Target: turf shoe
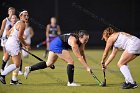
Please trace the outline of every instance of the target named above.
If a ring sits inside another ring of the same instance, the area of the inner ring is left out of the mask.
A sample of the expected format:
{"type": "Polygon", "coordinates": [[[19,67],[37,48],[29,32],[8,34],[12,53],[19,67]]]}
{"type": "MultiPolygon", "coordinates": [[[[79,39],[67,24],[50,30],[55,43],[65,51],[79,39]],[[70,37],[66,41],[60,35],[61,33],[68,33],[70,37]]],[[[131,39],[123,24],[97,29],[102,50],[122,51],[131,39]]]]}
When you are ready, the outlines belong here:
{"type": "Polygon", "coordinates": [[[22,84],[19,80],[15,81],[11,80],[10,83],[10,85],[17,85],[22,84]]]}
{"type": "Polygon", "coordinates": [[[5,76],[0,75],[0,81],[4,84],[6,84],[5,77],[5,76]]]}
{"type": "Polygon", "coordinates": [[[68,82],[67,85],[68,86],[80,86],[82,85],[72,82],[73,83],[68,82]]]}
{"type": "Polygon", "coordinates": [[[122,89],[133,89],[138,87],[138,86],[135,81],[134,84],[131,84],[129,81],[128,83],[124,82],[122,85],[122,89]]]}
{"type": "Polygon", "coordinates": [[[20,71],[19,70],[18,75],[22,75],[23,73],[24,72],[20,71]]]}
{"type": "Polygon", "coordinates": [[[24,68],[26,69],[25,70],[24,75],[24,76],[26,80],[30,72],[30,67],[28,66],[24,68]]]}

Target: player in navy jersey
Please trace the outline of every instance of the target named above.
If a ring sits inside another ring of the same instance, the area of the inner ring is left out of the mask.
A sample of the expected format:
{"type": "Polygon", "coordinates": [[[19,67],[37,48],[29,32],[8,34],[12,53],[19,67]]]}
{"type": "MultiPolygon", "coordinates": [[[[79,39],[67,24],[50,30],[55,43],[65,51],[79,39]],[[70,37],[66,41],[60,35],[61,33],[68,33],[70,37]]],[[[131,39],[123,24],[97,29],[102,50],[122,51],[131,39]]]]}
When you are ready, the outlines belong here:
{"type": "Polygon", "coordinates": [[[90,72],[91,70],[91,69],[88,65],[86,60],[84,52],[85,46],[89,39],[89,35],[85,30],[81,30],[77,33],[64,34],[57,37],[51,42],[49,47],[50,47],[49,49],[48,58],[47,62],[40,62],[34,65],[25,67],[25,71],[24,75],[27,80],[28,75],[30,72],[35,70],[42,69],[52,66],[56,61],[58,57],[66,61],[68,64],[67,68],[68,82],[67,86],[80,86],[80,84],[78,84],[74,83],[73,76],[74,78],[74,61],[70,54],[70,51],[69,53],[68,49],[72,49],[73,52],[79,61],[86,69],[86,70],[90,72]]]}
{"type": "Polygon", "coordinates": [[[61,34],[60,26],[56,24],[56,18],[54,17],[52,17],[50,21],[51,21],[51,23],[47,25],[46,32],[46,48],[47,46],[44,57],[46,57],[46,55],[49,49],[50,42],[59,35],[61,34]]]}
{"type": "Polygon", "coordinates": [[[46,30],[46,41],[44,41],[42,42],[37,45],[37,48],[44,44],[46,44],[46,47],[45,54],[43,55],[45,59],[46,57],[47,52],[48,54],[49,46],[50,42],[59,35],[61,34],[60,26],[58,25],[55,17],[51,17],[50,22],[51,23],[47,25],[46,30]]]}

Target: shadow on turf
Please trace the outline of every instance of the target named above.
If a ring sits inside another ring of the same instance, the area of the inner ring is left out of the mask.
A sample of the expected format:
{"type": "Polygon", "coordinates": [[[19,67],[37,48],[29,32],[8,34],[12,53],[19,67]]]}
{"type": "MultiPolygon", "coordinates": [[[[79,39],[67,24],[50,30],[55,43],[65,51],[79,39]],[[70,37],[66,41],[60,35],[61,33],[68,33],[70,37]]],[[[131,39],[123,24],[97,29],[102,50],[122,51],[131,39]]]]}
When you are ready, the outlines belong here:
{"type": "MultiPolygon", "coordinates": [[[[66,86],[66,83],[61,84],[63,83],[59,84],[61,83],[39,83],[37,84],[24,84],[22,85],[31,86],[38,86],[36,87],[41,86],[66,86]]],[[[116,87],[120,86],[120,84],[108,84],[104,87],[116,87]]],[[[95,87],[100,85],[97,84],[81,84],[81,86],[94,86],[95,87]]]]}
{"type": "Polygon", "coordinates": [[[66,86],[66,83],[61,84],[59,83],[40,83],[36,84],[24,84],[22,85],[31,86],[66,86]]]}
{"type": "MultiPolygon", "coordinates": [[[[120,86],[120,84],[108,84],[104,87],[115,87],[120,86]]],[[[82,86],[100,86],[97,84],[82,84],[82,86]]]]}

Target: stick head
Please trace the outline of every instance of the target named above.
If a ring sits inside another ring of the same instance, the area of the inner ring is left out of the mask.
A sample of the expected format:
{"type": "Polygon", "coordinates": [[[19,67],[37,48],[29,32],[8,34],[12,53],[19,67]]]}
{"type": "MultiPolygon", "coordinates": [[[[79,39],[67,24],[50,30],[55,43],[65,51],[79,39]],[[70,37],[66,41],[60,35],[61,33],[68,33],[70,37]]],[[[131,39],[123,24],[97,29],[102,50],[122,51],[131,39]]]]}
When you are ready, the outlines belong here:
{"type": "Polygon", "coordinates": [[[102,85],[100,86],[105,87],[106,86],[106,82],[102,82],[102,85]]]}
{"type": "Polygon", "coordinates": [[[55,69],[55,66],[53,65],[49,68],[54,69],[55,69]]]}

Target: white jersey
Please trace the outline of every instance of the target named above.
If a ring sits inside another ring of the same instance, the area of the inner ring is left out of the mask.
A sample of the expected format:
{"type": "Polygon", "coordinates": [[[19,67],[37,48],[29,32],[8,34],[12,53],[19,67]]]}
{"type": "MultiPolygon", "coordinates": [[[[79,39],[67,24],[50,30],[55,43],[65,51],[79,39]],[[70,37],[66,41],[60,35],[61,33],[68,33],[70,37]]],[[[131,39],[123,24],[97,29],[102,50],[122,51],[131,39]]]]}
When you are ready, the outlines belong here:
{"type": "Polygon", "coordinates": [[[6,29],[10,24],[11,26],[11,23],[9,19],[7,18],[6,17],[6,22],[2,36],[1,42],[1,46],[5,46],[6,41],[7,41],[6,33],[6,29]]]}
{"type": "Polygon", "coordinates": [[[17,22],[16,23],[13,27],[7,41],[5,45],[6,51],[12,56],[17,55],[20,51],[20,42],[18,38],[18,30],[16,28],[17,23],[21,22],[19,21],[17,22]]]}
{"type": "Polygon", "coordinates": [[[3,34],[2,33],[2,38],[5,38],[6,36],[6,27],[10,25],[11,25],[11,23],[9,19],[7,18],[6,17],[6,22],[3,34]]]}
{"type": "Polygon", "coordinates": [[[30,30],[32,28],[28,27],[27,27],[24,32],[25,41],[27,44],[31,44],[31,41],[30,30]]]}
{"type": "Polygon", "coordinates": [[[114,47],[119,49],[122,50],[120,49],[125,50],[126,50],[130,53],[136,54],[140,54],[140,39],[132,35],[128,34],[124,32],[120,32],[117,38],[117,39],[114,44],[114,47]]]}

